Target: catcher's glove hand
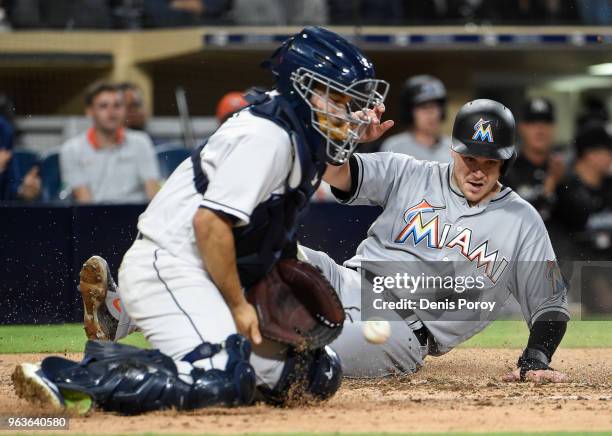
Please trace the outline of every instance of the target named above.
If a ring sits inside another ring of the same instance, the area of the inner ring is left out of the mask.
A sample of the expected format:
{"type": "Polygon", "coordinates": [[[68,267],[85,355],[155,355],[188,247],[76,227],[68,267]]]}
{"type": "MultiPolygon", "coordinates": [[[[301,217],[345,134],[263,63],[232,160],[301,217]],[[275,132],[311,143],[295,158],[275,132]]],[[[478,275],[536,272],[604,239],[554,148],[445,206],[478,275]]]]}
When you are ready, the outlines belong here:
{"type": "Polygon", "coordinates": [[[271,340],[290,345],[302,350],[312,350],[321,348],[333,341],[341,332],[345,315],[340,299],[330,283],[317,268],[307,263],[292,259],[283,259],[277,263],[269,274],[247,291],[247,299],[256,309],[259,320],[259,325],[262,336],[271,340]]]}

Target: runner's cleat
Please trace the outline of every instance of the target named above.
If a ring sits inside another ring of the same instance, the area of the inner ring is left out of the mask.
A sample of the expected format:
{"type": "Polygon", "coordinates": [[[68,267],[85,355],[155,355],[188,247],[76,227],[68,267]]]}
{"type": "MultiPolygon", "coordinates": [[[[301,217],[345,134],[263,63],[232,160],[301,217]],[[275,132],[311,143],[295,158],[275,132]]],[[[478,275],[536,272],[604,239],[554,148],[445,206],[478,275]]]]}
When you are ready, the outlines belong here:
{"type": "Polygon", "coordinates": [[[111,291],[116,292],[117,288],[112,278],[107,262],[101,256],[91,256],[84,264],[80,272],[80,277],[79,290],[82,296],[84,308],[84,328],[88,339],[93,340],[113,340],[116,334],[118,322],[111,314],[108,310],[105,303],[107,293],[110,287],[111,291]]]}

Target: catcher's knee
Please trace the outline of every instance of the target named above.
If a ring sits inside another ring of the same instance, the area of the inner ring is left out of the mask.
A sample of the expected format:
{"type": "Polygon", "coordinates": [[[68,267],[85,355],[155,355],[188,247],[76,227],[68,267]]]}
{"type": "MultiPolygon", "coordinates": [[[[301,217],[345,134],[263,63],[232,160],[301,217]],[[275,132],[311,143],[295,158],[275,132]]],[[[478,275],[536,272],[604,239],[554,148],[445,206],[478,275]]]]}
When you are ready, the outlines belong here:
{"type": "MultiPolygon", "coordinates": [[[[251,343],[239,334],[231,334],[226,340],[224,346],[228,359],[224,370],[214,369],[206,370],[194,368],[191,373],[193,380],[190,393],[190,404],[184,408],[189,409],[204,407],[219,404],[224,404],[228,406],[237,405],[248,405],[254,401],[256,380],[254,369],[249,362],[251,351],[251,343]]],[[[222,349],[219,344],[202,343],[186,356],[182,360],[192,363],[198,360],[208,359],[222,349]]]]}
{"type": "MultiPolygon", "coordinates": [[[[88,342],[85,352],[85,357],[81,364],[57,357],[51,357],[44,360],[42,366],[43,373],[63,391],[76,391],[88,394],[98,406],[105,410],[129,414],[134,414],[170,408],[185,410],[217,405],[240,405],[249,404],[253,401],[255,393],[255,373],[248,361],[250,354],[250,343],[238,335],[230,335],[226,341],[225,347],[228,354],[228,362],[224,370],[213,369],[209,370],[194,368],[191,373],[194,382],[190,384],[180,380],[174,360],[156,350],[144,350],[129,346],[111,343],[88,342]]],[[[219,344],[203,343],[188,354],[193,357],[204,358],[211,357],[222,349],[219,344]]]]}
{"type": "Polygon", "coordinates": [[[331,347],[327,346],[314,351],[300,352],[293,350],[289,352],[280,378],[273,389],[259,386],[258,391],[265,401],[278,405],[290,402],[299,402],[305,399],[324,400],[334,395],[341,385],[342,375],[341,361],[336,352],[331,347]]]}

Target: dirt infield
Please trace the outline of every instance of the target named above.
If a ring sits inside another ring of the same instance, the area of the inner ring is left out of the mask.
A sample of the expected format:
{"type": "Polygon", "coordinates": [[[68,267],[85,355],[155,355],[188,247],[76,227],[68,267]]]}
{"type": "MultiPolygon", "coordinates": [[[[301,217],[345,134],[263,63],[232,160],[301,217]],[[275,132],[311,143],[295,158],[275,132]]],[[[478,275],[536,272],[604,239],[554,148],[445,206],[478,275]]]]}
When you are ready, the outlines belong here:
{"type": "MultiPolygon", "coordinates": [[[[428,358],[425,366],[418,374],[408,377],[373,380],[345,380],[339,393],[331,400],[321,405],[290,409],[274,408],[263,405],[246,408],[227,409],[215,408],[186,413],[161,412],[135,417],[124,417],[94,412],[90,416],[71,419],[70,429],[79,432],[104,433],[153,431],[166,433],[189,432],[233,433],[246,432],[429,432],[458,431],[553,431],[612,430],[612,349],[560,349],[555,356],[554,366],[571,376],[571,382],[557,385],[509,384],[498,381],[500,376],[513,367],[519,350],[459,349],[439,358],[428,358]]],[[[16,397],[11,386],[10,375],[16,362],[37,360],[43,355],[0,355],[0,415],[14,414],[27,415],[41,414],[41,410],[34,408],[16,397]]],[[[79,355],[68,355],[76,359],[79,355]]]]}

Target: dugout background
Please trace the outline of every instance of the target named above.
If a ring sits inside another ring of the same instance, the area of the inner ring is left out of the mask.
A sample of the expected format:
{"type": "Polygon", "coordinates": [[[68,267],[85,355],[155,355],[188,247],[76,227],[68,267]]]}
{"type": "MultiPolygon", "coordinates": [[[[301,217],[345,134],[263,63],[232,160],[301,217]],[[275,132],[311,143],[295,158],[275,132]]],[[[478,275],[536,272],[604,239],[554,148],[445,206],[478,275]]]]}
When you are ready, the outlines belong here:
{"type": "MultiPolygon", "coordinates": [[[[95,80],[133,81],[143,88],[147,106],[154,120],[166,117],[178,125],[174,90],[180,85],[186,89],[192,116],[204,121],[204,130],[214,130],[214,113],[217,100],[229,90],[244,90],[254,85],[271,86],[271,77],[258,66],[283,39],[300,29],[277,27],[202,27],[188,29],[125,31],[22,31],[0,34],[0,90],[14,100],[18,126],[24,131],[19,146],[34,149],[42,155],[62,143],[58,138],[58,124],[67,124],[71,117],[83,117],[83,91],[95,80]],[[35,135],[27,133],[33,124],[37,130],[35,135]]],[[[387,117],[396,118],[399,111],[398,95],[402,83],[409,76],[425,73],[438,76],[448,88],[449,101],[445,132],[449,134],[454,113],[465,101],[484,96],[501,101],[516,112],[525,96],[547,96],[557,107],[557,143],[566,148],[575,132],[575,120],[586,97],[595,95],[611,109],[612,70],[596,75],[591,67],[612,60],[612,28],[606,27],[436,27],[331,27],[336,31],[354,40],[375,62],[378,76],[392,83],[387,103],[387,117]]],[[[136,218],[144,206],[78,207],[68,205],[0,206],[0,266],[1,282],[0,323],[34,323],[75,321],[80,319],[82,309],[76,287],[80,265],[90,254],[100,254],[108,258],[114,272],[136,233],[136,218]]],[[[339,263],[350,257],[378,212],[376,208],[350,208],[331,203],[313,204],[300,229],[302,242],[312,248],[325,250],[339,263]]]]}

